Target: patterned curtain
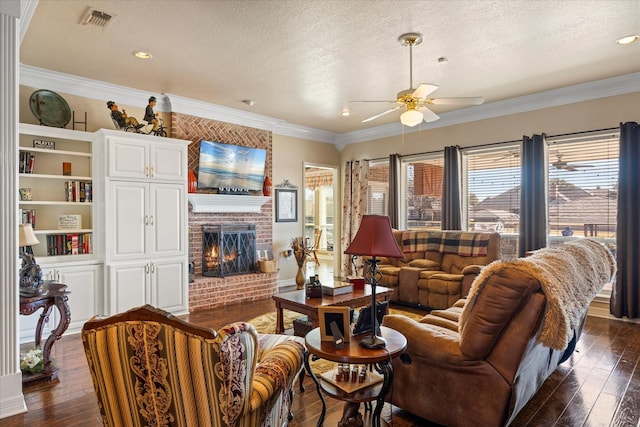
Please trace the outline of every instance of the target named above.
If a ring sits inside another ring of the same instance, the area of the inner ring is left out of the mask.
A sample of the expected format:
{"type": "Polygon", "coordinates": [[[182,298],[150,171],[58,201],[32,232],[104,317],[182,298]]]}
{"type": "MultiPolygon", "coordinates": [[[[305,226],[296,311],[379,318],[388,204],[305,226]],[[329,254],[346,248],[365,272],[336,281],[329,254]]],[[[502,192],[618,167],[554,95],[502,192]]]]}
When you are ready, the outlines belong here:
{"type": "Polygon", "coordinates": [[[640,187],[640,175],[639,171],[640,159],[640,126],[635,122],[628,122],[620,125],[620,144],[619,165],[616,249],[617,268],[616,281],[613,287],[610,302],[610,313],[617,317],[640,318],[640,245],[640,226],[637,219],[640,211],[640,199],[637,194],[640,187]]]}
{"type": "Polygon", "coordinates": [[[400,193],[400,156],[397,154],[391,154],[389,160],[389,187],[388,210],[391,226],[393,228],[398,229],[400,220],[399,215],[400,193]]]}
{"type": "MultiPolygon", "coordinates": [[[[356,234],[366,210],[369,167],[368,159],[358,161],[348,161],[345,167],[345,175],[344,179],[345,185],[343,193],[344,194],[342,220],[341,248],[346,249],[356,234]]],[[[342,258],[342,266],[341,273],[342,277],[346,277],[352,274],[352,268],[351,257],[347,255],[341,254],[342,258]]]]}
{"type": "Polygon", "coordinates": [[[539,249],[547,246],[547,200],[546,189],[545,134],[530,137],[523,135],[522,150],[521,173],[520,212],[519,257],[525,256],[526,252],[539,249]]]}
{"type": "Polygon", "coordinates": [[[444,158],[444,171],[442,201],[442,219],[441,230],[462,230],[461,193],[461,154],[458,146],[449,146],[445,147],[444,158]]]}

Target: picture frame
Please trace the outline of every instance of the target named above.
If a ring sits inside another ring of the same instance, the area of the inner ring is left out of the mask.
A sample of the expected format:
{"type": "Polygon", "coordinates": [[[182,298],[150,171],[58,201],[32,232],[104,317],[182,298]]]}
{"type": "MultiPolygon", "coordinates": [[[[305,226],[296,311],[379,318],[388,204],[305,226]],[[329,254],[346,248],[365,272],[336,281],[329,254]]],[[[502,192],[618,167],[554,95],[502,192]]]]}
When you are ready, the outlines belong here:
{"type": "Polygon", "coordinates": [[[297,201],[297,189],[283,188],[276,188],[275,191],[275,222],[298,222],[297,201]]]}
{"type": "Polygon", "coordinates": [[[352,309],[347,306],[320,306],[318,309],[318,317],[320,329],[320,333],[321,341],[329,341],[334,342],[334,338],[331,331],[331,323],[335,321],[343,336],[343,342],[349,342],[351,336],[350,325],[351,313],[352,309]]]}

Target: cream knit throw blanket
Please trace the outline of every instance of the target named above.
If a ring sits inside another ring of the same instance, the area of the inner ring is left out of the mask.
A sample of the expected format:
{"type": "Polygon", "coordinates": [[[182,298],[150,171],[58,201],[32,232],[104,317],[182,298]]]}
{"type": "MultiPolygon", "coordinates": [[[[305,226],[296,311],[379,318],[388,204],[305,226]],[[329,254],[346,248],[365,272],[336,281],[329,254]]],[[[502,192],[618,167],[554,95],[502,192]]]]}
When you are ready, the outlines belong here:
{"type": "MultiPolygon", "coordinates": [[[[610,251],[599,242],[589,239],[580,239],[555,248],[546,248],[535,252],[532,256],[509,261],[496,261],[486,266],[474,281],[467,300],[470,301],[493,273],[506,268],[513,268],[532,275],[539,281],[547,300],[546,310],[538,339],[543,345],[558,350],[565,349],[580,321],[593,299],[606,283],[610,282],[615,277],[616,263],[610,251]]],[[[462,310],[460,323],[465,324],[466,310],[462,310]]]]}

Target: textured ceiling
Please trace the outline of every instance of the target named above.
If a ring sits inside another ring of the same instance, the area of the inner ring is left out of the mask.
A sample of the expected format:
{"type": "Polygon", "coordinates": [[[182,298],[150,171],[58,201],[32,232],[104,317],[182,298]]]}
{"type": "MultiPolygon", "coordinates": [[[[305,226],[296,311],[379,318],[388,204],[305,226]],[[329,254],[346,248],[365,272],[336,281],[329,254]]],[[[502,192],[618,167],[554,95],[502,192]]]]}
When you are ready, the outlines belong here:
{"type": "MultiPolygon", "coordinates": [[[[614,43],[620,36],[640,33],[640,0],[568,1],[533,0],[523,1],[460,0],[456,1],[268,1],[198,1],[40,0],[21,45],[21,63],[28,65],[157,93],[169,93],[284,120],[290,123],[338,133],[354,131],[398,121],[400,112],[395,112],[368,123],[360,121],[393,106],[385,103],[349,103],[353,100],[393,100],[398,91],[409,88],[409,49],[396,41],[400,34],[413,31],[422,33],[424,41],[414,49],[414,87],[423,82],[440,86],[432,97],[484,96],[486,103],[640,71],[640,41],[624,47],[614,43]],[[80,24],[80,18],[89,6],[115,16],[105,30],[80,24]],[[131,56],[132,51],[150,51],[154,58],[145,62],[131,56]],[[256,101],[252,108],[240,101],[245,98],[256,101]],[[344,108],[351,109],[351,117],[341,117],[344,108]],[[449,62],[439,63],[439,57],[446,57],[449,62]]],[[[432,106],[436,113],[448,112],[452,107],[432,106]]]]}

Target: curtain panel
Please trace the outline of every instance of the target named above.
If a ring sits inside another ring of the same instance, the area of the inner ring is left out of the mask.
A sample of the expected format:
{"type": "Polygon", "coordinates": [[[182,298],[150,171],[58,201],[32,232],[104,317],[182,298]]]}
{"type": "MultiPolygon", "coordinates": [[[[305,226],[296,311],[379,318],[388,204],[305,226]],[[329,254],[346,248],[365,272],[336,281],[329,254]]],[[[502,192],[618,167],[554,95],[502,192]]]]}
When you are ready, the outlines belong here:
{"type": "Polygon", "coordinates": [[[459,146],[447,146],[444,151],[444,172],[442,198],[442,219],[441,230],[462,230],[461,190],[461,154],[459,146]]]}
{"type": "Polygon", "coordinates": [[[529,136],[524,136],[522,143],[520,210],[519,257],[525,256],[526,252],[539,249],[547,246],[547,205],[545,147],[545,134],[529,136]]]}
{"type": "Polygon", "coordinates": [[[395,229],[399,228],[400,219],[399,216],[400,194],[400,174],[401,169],[400,162],[401,160],[399,154],[391,154],[389,160],[389,187],[388,210],[391,227],[395,229]]]}
{"type": "MultiPolygon", "coordinates": [[[[369,168],[369,164],[368,160],[363,160],[359,161],[348,161],[345,166],[343,207],[342,220],[341,247],[346,249],[354,238],[359,228],[363,216],[366,211],[369,168]]],[[[346,277],[354,273],[352,268],[351,257],[348,255],[342,255],[341,276],[346,277]]]]}
{"type": "Polygon", "coordinates": [[[637,219],[640,211],[640,199],[637,194],[640,187],[640,126],[635,122],[628,122],[620,125],[620,139],[618,193],[616,246],[617,273],[610,301],[610,313],[617,317],[640,318],[640,224],[637,219]]]}

